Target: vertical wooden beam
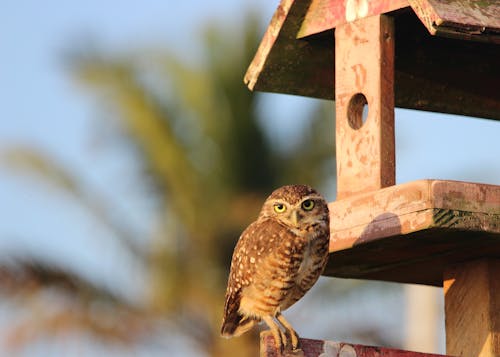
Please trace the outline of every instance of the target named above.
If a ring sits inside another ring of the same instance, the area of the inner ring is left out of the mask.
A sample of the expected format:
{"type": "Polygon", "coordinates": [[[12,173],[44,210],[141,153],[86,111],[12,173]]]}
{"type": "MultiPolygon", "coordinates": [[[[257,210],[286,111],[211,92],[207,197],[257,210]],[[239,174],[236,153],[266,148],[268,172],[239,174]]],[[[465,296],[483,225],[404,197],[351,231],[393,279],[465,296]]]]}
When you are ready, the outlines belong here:
{"type": "Polygon", "coordinates": [[[470,262],[449,268],[444,275],[445,312],[446,336],[446,346],[448,355],[472,357],[487,357],[500,356],[500,260],[481,260],[470,262]]]}
{"type": "Polygon", "coordinates": [[[394,114],[394,27],[392,19],[384,15],[377,15],[337,26],[335,33],[335,77],[337,168],[337,198],[347,197],[351,194],[375,190],[395,184],[394,114]],[[368,115],[364,125],[362,118],[364,104],[368,104],[368,115]]]}

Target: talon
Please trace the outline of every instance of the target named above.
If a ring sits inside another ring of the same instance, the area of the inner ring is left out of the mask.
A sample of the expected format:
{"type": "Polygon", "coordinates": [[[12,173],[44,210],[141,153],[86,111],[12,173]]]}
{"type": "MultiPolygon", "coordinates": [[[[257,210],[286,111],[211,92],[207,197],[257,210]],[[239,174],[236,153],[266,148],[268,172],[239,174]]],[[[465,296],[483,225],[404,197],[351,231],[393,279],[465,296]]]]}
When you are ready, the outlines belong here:
{"type": "Polygon", "coordinates": [[[293,330],[290,330],[292,346],[292,349],[293,351],[300,350],[300,346],[299,345],[300,343],[298,334],[293,330]]]}
{"type": "Polygon", "coordinates": [[[294,351],[300,349],[299,346],[299,338],[297,333],[293,330],[289,330],[288,332],[290,336],[291,343],[291,347],[292,351],[294,351]]]}
{"type": "Polygon", "coordinates": [[[290,337],[291,343],[291,347],[292,351],[298,350],[299,348],[299,337],[297,333],[292,327],[290,323],[285,319],[283,315],[279,314],[276,317],[277,319],[285,329],[287,333],[290,337]]]}
{"type": "MultiPolygon", "coordinates": [[[[286,342],[284,343],[283,341],[283,337],[281,333],[281,331],[277,334],[276,335],[275,331],[272,331],[275,343],[276,350],[281,354],[283,353],[285,349],[284,347],[286,342]]],[[[285,340],[286,341],[286,337],[285,340]]]]}
{"type": "Polygon", "coordinates": [[[285,351],[287,346],[288,346],[288,339],[286,333],[279,329],[281,340],[281,350],[279,351],[283,352],[285,351]]]}
{"type": "Polygon", "coordinates": [[[279,351],[280,355],[282,354],[284,350],[284,346],[287,340],[286,336],[280,328],[274,321],[271,316],[267,316],[263,317],[263,319],[266,323],[270,329],[271,332],[274,338],[276,350],[279,351]]]}

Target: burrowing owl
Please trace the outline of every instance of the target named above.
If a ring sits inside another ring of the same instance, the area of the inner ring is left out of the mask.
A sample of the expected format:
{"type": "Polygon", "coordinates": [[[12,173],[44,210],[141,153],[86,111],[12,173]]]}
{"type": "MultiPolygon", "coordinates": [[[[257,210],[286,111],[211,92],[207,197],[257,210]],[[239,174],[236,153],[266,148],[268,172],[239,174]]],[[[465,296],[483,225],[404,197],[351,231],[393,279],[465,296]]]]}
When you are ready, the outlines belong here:
{"type": "Polygon", "coordinates": [[[311,187],[303,185],[288,185],[275,190],[266,200],[256,221],[249,225],[240,237],[233,254],[226,295],[221,333],[225,337],[238,336],[247,331],[262,320],[268,325],[273,335],[278,349],[282,351],[287,347],[297,351],[299,342],[297,334],[281,313],[301,298],[314,285],[327,263],[329,240],[329,214],[327,204],[323,197],[311,187]]]}

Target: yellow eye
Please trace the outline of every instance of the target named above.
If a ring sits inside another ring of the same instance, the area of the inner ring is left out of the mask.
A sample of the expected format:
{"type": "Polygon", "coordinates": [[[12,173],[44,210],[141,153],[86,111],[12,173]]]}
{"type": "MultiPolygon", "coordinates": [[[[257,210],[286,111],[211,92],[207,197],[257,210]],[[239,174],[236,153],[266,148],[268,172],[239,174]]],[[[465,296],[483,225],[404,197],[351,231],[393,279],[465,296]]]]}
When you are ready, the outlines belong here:
{"type": "Polygon", "coordinates": [[[309,211],[313,209],[314,207],[314,201],[308,199],[304,201],[303,201],[301,206],[304,210],[309,211]]]}
{"type": "Polygon", "coordinates": [[[276,213],[282,213],[286,211],[286,207],[285,205],[281,203],[278,203],[274,205],[274,209],[276,213]]]}

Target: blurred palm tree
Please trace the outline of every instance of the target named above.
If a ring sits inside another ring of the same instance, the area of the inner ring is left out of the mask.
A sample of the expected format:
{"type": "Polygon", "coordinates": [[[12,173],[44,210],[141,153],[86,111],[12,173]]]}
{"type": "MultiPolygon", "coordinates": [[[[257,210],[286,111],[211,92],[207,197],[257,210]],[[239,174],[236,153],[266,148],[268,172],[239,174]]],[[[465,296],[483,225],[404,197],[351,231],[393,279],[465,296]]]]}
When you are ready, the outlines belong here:
{"type": "MultiPolygon", "coordinates": [[[[125,218],[117,217],[106,204],[106,200],[83,189],[84,177],[78,177],[56,159],[29,148],[13,148],[5,155],[12,166],[38,176],[64,191],[85,207],[103,224],[112,229],[116,237],[137,261],[147,267],[149,287],[148,300],[137,306],[61,268],[47,267],[46,263],[32,263],[22,259],[4,267],[3,279],[11,282],[19,278],[19,271],[40,290],[57,286],[61,293],[73,297],[74,302],[65,315],[65,327],[87,328],[106,340],[133,341],[160,319],[171,322],[174,329],[196,341],[208,355],[224,356],[237,349],[241,356],[256,356],[258,347],[256,333],[228,341],[220,339],[219,333],[224,291],[232,250],[241,231],[257,214],[263,200],[277,186],[289,183],[306,183],[322,188],[326,179],[333,179],[334,133],[331,107],[321,103],[313,110],[300,138],[289,150],[280,150],[274,135],[261,127],[258,109],[259,96],[244,88],[242,77],[258,45],[260,32],[256,16],[249,18],[240,32],[214,27],[207,28],[203,42],[201,61],[185,62],[170,53],[155,52],[115,55],[88,49],[73,49],[68,59],[72,73],[115,120],[115,133],[133,149],[144,187],[140,191],[153,197],[160,212],[152,230],[154,237],[134,238],[125,218]],[[100,314],[89,317],[95,301],[105,301],[107,308],[100,314]],[[104,319],[118,312],[123,319],[115,325],[104,319]]],[[[61,321],[48,314],[43,324],[45,332],[61,321]]],[[[19,292],[19,281],[9,289],[19,292]]],[[[31,291],[24,296],[34,296],[31,291]]]]}

